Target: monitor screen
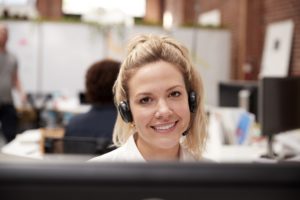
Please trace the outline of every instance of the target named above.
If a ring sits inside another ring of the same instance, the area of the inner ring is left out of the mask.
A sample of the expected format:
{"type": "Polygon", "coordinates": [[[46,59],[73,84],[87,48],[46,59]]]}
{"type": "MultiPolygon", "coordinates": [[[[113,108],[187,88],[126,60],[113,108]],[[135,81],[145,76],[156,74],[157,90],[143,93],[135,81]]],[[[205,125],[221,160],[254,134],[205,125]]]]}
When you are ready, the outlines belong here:
{"type": "Polygon", "coordinates": [[[261,128],[262,134],[268,136],[280,133],[294,129],[300,128],[300,77],[291,77],[287,78],[264,78],[260,81],[259,92],[259,121],[261,128]]]}
{"type": "Polygon", "coordinates": [[[257,82],[253,81],[232,81],[230,82],[220,82],[219,85],[219,106],[224,107],[239,107],[240,105],[240,100],[239,93],[243,90],[247,90],[249,93],[249,104],[248,111],[252,113],[256,116],[258,115],[257,97],[258,95],[257,82]]]}
{"type": "Polygon", "coordinates": [[[0,189],[1,199],[60,200],[73,199],[71,200],[84,199],[141,200],[183,200],[187,199],[216,200],[224,199],[237,200],[251,200],[255,199],[274,200],[284,199],[285,200],[293,199],[300,196],[300,167],[299,163],[284,163],[270,164],[254,163],[242,164],[224,163],[220,164],[212,163],[201,163],[87,163],[83,164],[35,163],[29,163],[11,164],[0,163],[0,189]]]}
{"type": "Polygon", "coordinates": [[[88,99],[87,101],[86,93],[84,92],[79,92],[79,94],[78,95],[80,104],[89,104],[88,99]]]}

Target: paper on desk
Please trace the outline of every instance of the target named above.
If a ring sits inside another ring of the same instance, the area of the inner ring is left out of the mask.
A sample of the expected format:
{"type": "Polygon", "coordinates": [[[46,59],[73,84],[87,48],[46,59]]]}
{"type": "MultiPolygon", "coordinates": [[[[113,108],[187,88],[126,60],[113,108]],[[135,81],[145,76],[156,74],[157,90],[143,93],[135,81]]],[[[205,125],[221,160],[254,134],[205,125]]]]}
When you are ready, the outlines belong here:
{"type": "Polygon", "coordinates": [[[210,114],[209,116],[208,135],[206,143],[206,147],[204,153],[204,157],[212,159],[218,157],[219,157],[220,152],[219,150],[222,145],[223,145],[224,141],[224,137],[220,121],[218,120],[218,116],[214,114],[210,114]]]}
{"type": "Polygon", "coordinates": [[[40,142],[41,138],[42,135],[40,130],[39,129],[36,129],[32,130],[28,130],[22,133],[17,135],[15,140],[19,141],[20,142],[28,142],[33,143],[40,142]]]}
{"type": "Polygon", "coordinates": [[[40,146],[41,134],[40,130],[29,130],[17,135],[17,137],[12,141],[3,147],[1,150],[2,153],[20,156],[34,158],[41,159],[42,155],[40,151],[40,146]]]}
{"type": "Polygon", "coordinates": [[[276,142],[281,144],[291,149],[296,153],[299,154],[300,152],[300,129],[297,129],[295,130],[284,132],[275,136],[275,140],[276,142]]]}
{"type": "Polygon", "coordinates": [[[214,116],[216,120],[218,120],[221,127],[222,134],[224,138],[224,143],[227,144],[247,144],[249,141],[250,130],[254,122],[254,115],[248,112],[241,108],[226,108],[222,107],[224,108],[218,108],[211,111],[211,115],[214,116]]]}

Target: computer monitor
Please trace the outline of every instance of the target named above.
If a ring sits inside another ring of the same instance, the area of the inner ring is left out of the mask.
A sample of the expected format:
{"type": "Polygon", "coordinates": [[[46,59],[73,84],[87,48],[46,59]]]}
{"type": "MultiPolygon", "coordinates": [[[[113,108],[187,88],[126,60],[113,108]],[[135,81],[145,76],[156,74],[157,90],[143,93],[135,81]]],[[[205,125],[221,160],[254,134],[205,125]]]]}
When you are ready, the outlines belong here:
{"type": "Polygon", "coordinates": [[[240,100],[239,95],[241,91],[245,90],[249,93],[248,106],[248,111],[252,113],[257,117],[258,113],[258,105],[257,107],[258,101],[258,83],[255,81],[232,81],[228,82],[220,82],[219,85],[219,106],[222,107],[239,107],[240,105],[240,100]]]}
{"type": "Polygon", "coordinates": [[[263,135],[268,136],[269,141],[268,157],[274,157],[274,153],[272,149],[272,141],[273,135],[285,132],[291,130],[300,128],[300,77],[288,77],[284,78],[264,78],[260,80],[259,89],[259,122],[261,126],[261,131],[263,135]]]}
{"type": "Polygon", "coordinates": [[[86,92],[84,92],[80,91],[78,94],[80,104],[86,105],[84,104],[89,104],[88,100],[86,96],[86,92]]]}
{"type": "Polygon", "coordinates": [[[0,164],[0,189],[1,199],[60,200],[72,199],[73,200],[81,199],[97,200],[101,199],[120,200],[183,200],[187,199],[192,200],[218,200],[222,199],[239,200],[252,200],[256,199],[273,200],[285,200],[294,199],[300,196],[300,167],[299,163],[255,164],[236,164],[224,163],[220,164],[212,163],[197,163],[102,163],[68,164],[50,163],[26,164],[22,163],[18,164],[0,164]]]}

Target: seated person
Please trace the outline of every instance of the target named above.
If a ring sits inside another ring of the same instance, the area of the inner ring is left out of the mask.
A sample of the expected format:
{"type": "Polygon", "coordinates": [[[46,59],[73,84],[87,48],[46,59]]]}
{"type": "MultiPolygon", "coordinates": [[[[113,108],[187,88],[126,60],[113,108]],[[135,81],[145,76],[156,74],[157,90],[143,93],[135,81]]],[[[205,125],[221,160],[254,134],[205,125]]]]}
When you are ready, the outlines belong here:
{"type": "Polygon", "coordinates": [[[187,49],[181,44],[168,36],[140,35],[133,39],[129,45],[127,55],[121,66],[120,72],[116,81],[114,88],[114,94],[115,102],[118,106],[119,114],[114,128],[113,141],[118,148],[110,152],[92,159],[90,161],[94,162],[107,161],[140,162],[155,161],[179,161],[186,162],[199,160],[203,161],[202,153],[205,146],[205,140],[207,133],[207,121],[204,106],[204,95],[203,86],[200,75],[191,61],[187,49]]]}
{"type": "Polygon", "coordinates": [[[65,137],[77,137],[102,138],[106,138],[112,140],[112,133],[117,114],[116,108],[113,103],[113,96],[112,89],[115,81],[118,75],[119,70],[120,66],[120,62],[108,59],[107,59],[94,63],[88,70],[86,74],[86,79],[85,83],[87,100],[92,106],[90,110],[86,113],[77,115],[72,117],[65,130],[65,137]]]}

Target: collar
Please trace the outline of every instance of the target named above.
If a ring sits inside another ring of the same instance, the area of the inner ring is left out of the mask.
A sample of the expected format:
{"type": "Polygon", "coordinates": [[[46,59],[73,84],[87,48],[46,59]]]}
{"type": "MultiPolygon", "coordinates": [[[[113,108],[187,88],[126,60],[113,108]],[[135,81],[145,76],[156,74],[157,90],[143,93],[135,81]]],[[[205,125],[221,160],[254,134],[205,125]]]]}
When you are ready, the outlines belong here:
{"type": "MultiPolygon", "coordinates": [[[[135,134],[134,134],[130,136],[127,141],[123,146],[124,150],[128,152],[128,160],[132,160],[139,161],[147,162],[142,155],[139,150],[136,144],[135,139],[135,134]]],[[[180,150],[179,157],[179,161],[185,162],[196,161],[195,157],[184,147],[180,144],[180,150]]]]}

